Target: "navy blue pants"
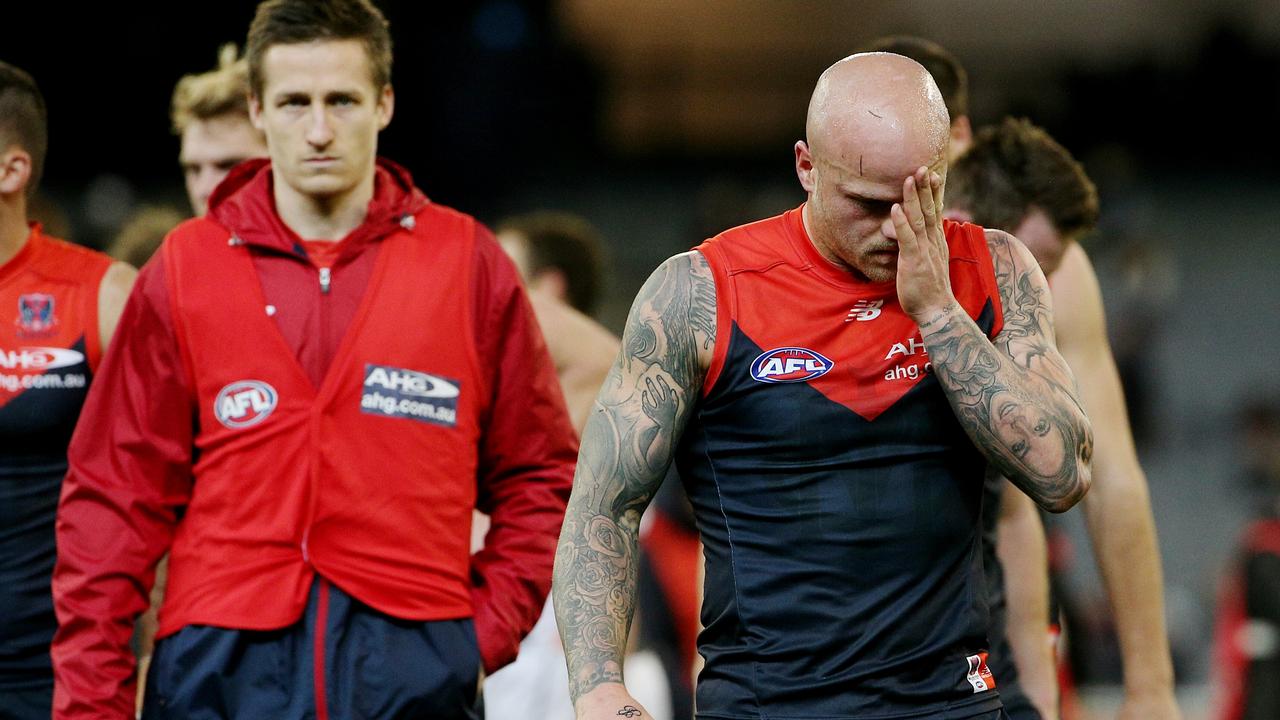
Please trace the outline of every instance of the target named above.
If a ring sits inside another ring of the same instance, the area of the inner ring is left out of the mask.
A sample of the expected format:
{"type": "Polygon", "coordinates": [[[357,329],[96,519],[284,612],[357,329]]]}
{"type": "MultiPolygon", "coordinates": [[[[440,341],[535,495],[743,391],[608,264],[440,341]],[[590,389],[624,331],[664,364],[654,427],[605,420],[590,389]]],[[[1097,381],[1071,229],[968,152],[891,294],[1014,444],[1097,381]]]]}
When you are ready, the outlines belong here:
{"type": "Polygon", "coordinates": [[[148,675],[143,720],[270,718],[274,720],[403,720],[427,718],[478,720],[484,716],[476,693],[481,662],[471,619],[423,622],[394,619],[369,607],[319,577],[311,590],[303,619],[289,627],[271,631],[236,630],[206,626],[189,626],[157,643],[148,675]]]}
{"type": "Polygon", "coordinates": [[[0,720],[48,720],[52,714],[52,704],[53,684],[51,679],[46,683],[24,684],[20,686],[0,686],[0,720]]]}

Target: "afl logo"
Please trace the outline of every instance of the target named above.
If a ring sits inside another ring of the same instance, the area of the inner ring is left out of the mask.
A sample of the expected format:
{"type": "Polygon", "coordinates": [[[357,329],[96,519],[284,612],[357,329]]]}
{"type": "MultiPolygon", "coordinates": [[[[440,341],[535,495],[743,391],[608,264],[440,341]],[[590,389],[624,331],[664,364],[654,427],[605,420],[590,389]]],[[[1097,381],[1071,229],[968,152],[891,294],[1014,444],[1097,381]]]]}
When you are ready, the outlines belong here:
{"type": "Polygon", "coordinates": [[[824,375],[832,369],[834,362],[815,352],[801,347],[786,347],[771,350],[761,354],[752,363],[750,373],[753,379],[766,383],[787,383],[808,381],[824,375]]]}
{"type": "Polygon", "coordinates": [[[267,418],[277,405],[277,394],[274,388],[265,382],[254,380],[242,380],[227,385],[217,395],[214,405],[214,413],[219,422],[229,429],[238,429],[257,425],[267,418]]]}

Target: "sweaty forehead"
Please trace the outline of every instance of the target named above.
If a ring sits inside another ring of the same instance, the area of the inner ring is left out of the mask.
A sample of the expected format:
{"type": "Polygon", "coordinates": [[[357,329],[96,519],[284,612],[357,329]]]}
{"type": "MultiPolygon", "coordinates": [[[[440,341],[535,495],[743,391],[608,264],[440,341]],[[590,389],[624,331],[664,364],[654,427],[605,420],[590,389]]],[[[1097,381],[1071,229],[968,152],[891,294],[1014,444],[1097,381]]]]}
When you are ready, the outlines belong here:
{"type": "Polygon", "coordinates": [[[892,200],[901,195],[902,184],[906,177],[913,174],[922,164],[945,178],[947,169],[945,152],[934,153],[932,158],[928,154],[904,153],[899,149],[868,146],[854,146],[841,153],[825,153],[814,149],[815,162],[828,178],[846,192],[870,198],[892,200]]]}

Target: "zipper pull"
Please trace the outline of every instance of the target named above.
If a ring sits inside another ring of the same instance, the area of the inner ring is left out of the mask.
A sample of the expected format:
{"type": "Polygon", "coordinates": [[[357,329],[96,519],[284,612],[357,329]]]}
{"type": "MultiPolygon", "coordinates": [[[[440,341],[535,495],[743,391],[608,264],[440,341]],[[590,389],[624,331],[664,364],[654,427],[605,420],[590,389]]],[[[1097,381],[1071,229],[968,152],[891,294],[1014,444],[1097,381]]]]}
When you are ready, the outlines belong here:
{"type": "Polygon", "coordinates": [[[322,294],[328,294],[330,289],[331,279],[331,269],[327,267],[323,267],[319,269],[319,281],[322,294]]]}

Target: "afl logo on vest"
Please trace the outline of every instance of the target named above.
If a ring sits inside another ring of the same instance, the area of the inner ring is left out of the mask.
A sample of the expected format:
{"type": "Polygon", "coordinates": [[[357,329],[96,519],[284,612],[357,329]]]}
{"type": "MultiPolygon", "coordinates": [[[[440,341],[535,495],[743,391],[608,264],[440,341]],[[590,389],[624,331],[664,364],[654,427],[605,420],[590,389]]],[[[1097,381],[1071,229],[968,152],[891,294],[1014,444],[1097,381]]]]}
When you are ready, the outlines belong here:
{"type": "Polygon", "coordinates": [[[217,395],[214,405],[214,414],[220,423],[231,429],[247,428],[261,423],[270,415],[277,405],[277,394],[274,388],[265,382],[253,380],[242,380],[227,385],[217,395]]]}
{"type": "Polygon", "coordinates": [[[821,376],[830,371],[834,365],[832,361],[812,350],[798,347],[786,347],[771,350],[763,353],[754,360],[750,368],[751,377],[759,382],[768,383],[784,383],[805,382],[821,376]]]}

